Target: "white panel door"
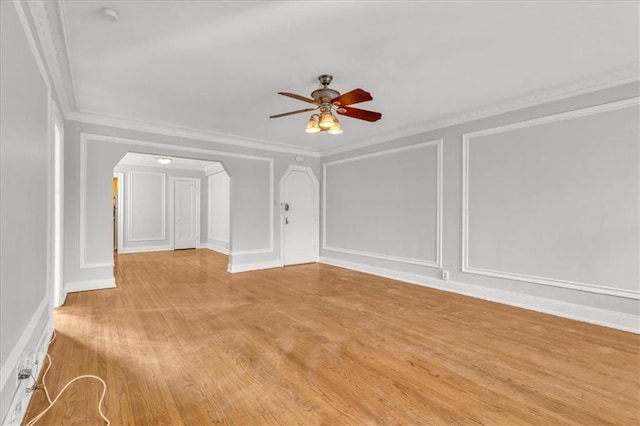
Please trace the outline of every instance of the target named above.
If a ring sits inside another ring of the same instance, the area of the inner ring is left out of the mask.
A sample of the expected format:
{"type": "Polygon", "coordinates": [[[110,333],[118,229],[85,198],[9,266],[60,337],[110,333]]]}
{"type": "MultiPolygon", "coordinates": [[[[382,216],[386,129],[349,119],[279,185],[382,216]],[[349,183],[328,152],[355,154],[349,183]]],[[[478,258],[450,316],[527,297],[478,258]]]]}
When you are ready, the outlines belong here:
{"type": "Polygon", "coordinates": [[[181,249],[196,248],[198,240],[198,224],[199,216],[198,212],[199,206],[199,182],[196,180],[176,179],[174,182],[174,249],[181,249]]]}
{"type": "Polygon", "coordinates": [[[291,170],[284,179],[282,188],[283,212],[283,265],[287,265],[316,262],[317,253],[318,226],[317,185],[307,171],[291,170]]]}

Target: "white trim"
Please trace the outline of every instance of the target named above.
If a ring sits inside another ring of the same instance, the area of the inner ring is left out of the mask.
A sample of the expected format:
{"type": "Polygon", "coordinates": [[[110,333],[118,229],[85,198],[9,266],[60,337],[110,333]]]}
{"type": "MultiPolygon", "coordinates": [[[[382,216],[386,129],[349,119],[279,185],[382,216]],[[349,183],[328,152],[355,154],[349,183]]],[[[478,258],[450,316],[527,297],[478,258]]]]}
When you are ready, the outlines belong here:
{"type": "Polygon", "coordinates": [[[166,219],[166,212],[167,208],[166,199],[166,173],[131,170],[127,172],[128,189],[127,192],[127,234],[129,242],[152,241],[164,241],[166,238],[166,228],[167,224],[166,219]],[[161,235],[159,236],[152,236],[141,238],[133,238],[133,229],[134,225],[133,220],[133,183],[135,174],[158,175],[162,178],[161,183],[162,198],[161,235]]]}
{"type": "Polygon", "coordinates": [[[28,6],[38,38],[47,67],[51,76],[53,85],[57,94],[63,110],[66,113],[73,110],[76,106],[75,95],[73,87],[73,79],[66,49],[66,41],[61,31],[60,31],[62,24],[59,19],[57,2],[41,1],[31,1],[25,2],[28,6]]]}
{"type": "Polygon", "coordinates": [[[635,61],[596,77],[573,82],[563,85],[531,92],[527,94],[518,96],[504,102],[486,104],[479,108],[456,113],[418,124],[413,126],[405,127],[350,144],[321,151],[321,157],[328,156],[420,134],[511,112],[543,104],[557,101],[625,84],[640,81],[639,63],[635,61]]]}
{"type": "Polygon", "coordinates": [[[196,246],[193,248],[199,248],[201,241],[201,237],[200,233],[201,229],[201,183],[201,179],[188,177],[170,176],[169,179],[170,183],[169,202],[169,223],[170,233],[169,237],[171,249],[175,249],[175,182],[179,180],[186,181],[195,182],[197,195],[196,202],[196,246]]]}
{"type": "Polygon", "coordinates": [[[243,264],[237,265],[228,264],[228,272],[233,273],[252,271],[259,270],[276,268],[280,268],[281,264],[280,260],[272,260],[274,261],[269,261],[243,264]]]}
{"type": "Polygon", "coordinates": [[[321,256],[320,262],[326,264],[375,275],[387,278],[463,295],[553,315],[574,320],[595,324],[640,334],[640,316],[622,313],[565,302],[485,287],[453,281],[448,281],[367,265],[350,262],[329,257],[321,256]]]}
{"type": "Polygon", "coordinates": [[[206,176],[214,175],[220,173],[225,172],[224,166],[221,163],[217,162],[215,164],[205,167],[204,171],[206,176]]]}
{"type": "Polygon", "coordinates": [[[145,253],[148,252],[173,251],[173,247],[171,245],[160,245],[156,246],[152,246],[130,247],[123,247],[119,254],[145,253]]]}
{"type": "MultiPolygon", "coordinates": [[[[13,393],[13,399],[9,403],[8,408],[4,413],[0,413],[0,416],[4,416],[3,425],[13,425],[17,426],[21,425],[34,392],[26,392],[27,385],[30,385],[29,381],[25,381],[13,382],[13,389],[9,389],[8,379],[12,374],[15,378],[16,370],[20,361],[28,353],[35,353],[37,366],[42,366],[47,352],[53,331],[53,319],[50,314],[45,316],[48,312],[47,306],[49,304],[45,298],[34,315],[11,353],[2,366],[2,371],[0,375],[2,379],[1,393],[4,395],[10,392],[13,393]],[[35,347],[31,350],[27,351],[30,342],[35,342],[35,347]],[[37,330],[40,330],[39,337],[36,341],[37,330]]],[[[34,374],[37,378],[39,372],[35,369],[34,374]]]]}
{"type": "Polygon", "coordinates": [[[136,120],[112,115],[95,113],[78,110],[66,114],[67,120],[85,123],[119,128],[137,131],[216,143],[238,147],[254,148],[267,151],[320,157],[320,153],[317,151],[275,142],[205,130],[149,121],[136,120]]]}
{"type": "Polygon", "coordinates": [[[314,232],[315,237],[313,242],[314,246],[314,261],[317,262],[319,258],[320,230],[320,222],[319,218],[320,210],[320,184],[311,167],[296,165],[289,165],[279,182],[280,210],[280,219],[279,223],[280,227],[280,258],[281,266],[285,266],[284,261],[284,246],[285,242],[284,233],[284,212],[283,208],[284,198],[284,185],[290,173],[294,171],[304,172],[309,175],[314,185],[314,217],[315,215],[314,221],[315,225],[314,232]]]}
{"type": "Polygon", "coordinates": [[[607,295],[636,299],[640,299],[640,291],[615,288],[613,287],[524,274],[505,271],[499,271],[483,268],[469,266],[469,165],[470,161],[469,144],[472,138],[511,131],[517,129],[532,127],[555,122],[562,121],[639,105],[640,101],[639,97],[628,99],[570,111],[515,123],[463,134],[463,146],[462,153],[463,157],[462,178],[463,189],[462,194],[462,272],[473,274],[521,281],[557,287],[566,288],[607,295]]]}
{"type": "Polygon", "coordinates": [[[396,148],[371,153],[323,163],[322,203],[322,249],[342,253],[362,256],[384,260],[418,265],[441,269],[443,261],[442,257],[443,249],[442,235],[443,231],[443,138],[432,141],[396,148]],[[431,260],[417,259],[358,250],[327,245],[327,227],[326,223],[327,217],[326,207],[327,203],[327,166],[361,160],[385,155],[389,155],[404,151],[425,147],[435,145],[437,152],[437,163],[436,178],[437,182],[436,205],[436,260],[431,260]]]}
{"type": "MultiPolygon", "coordinates": [[[[17,15],[26,37],[33,56],[42,78],[49,92],[53,89],[49,80],[43,60],[38,49],[35,35],[32,32],[27,19],[23,4],[20,0],[13,0],[13,4],[16,11],[17,15]]],[[[28,7],[32,7],[30,3],[27,3],[28,7]]]]}
{"type": "Polygon", "coordinates": [[[51,313],[49,299],[45,296],[40,303],[17,341],[13,346],[13,348],[7,357],[4,361],[0,370],[0,387],[3,391],[10,377],[16,377],[16,366],[19,362],[22,355],[26,350],[27,346],[34,336],[38,323],[41,322],[43,315],[48,314],[49,318],[51,313]]]}
{"type": "Polygon", "coordinates": [[[118,179],[117,204],[117,250],[119,254],[124,248],[124,189],[125,182],[129,182],[125,177],[125,172],[114,172],[113,175],[118,179]]]}
{"type": "Polygon", "coordinates": [[[115,277],[110,278],[98,279],[91,280],[67,282],[65,286],[67,293],[87,291],[116,288],[116,284],[115,277]]]}
{"type": "Polygon", "coordinates": [[[64,120],[55,102],[51,100],[51,130],[52,142],[51,146],[52,150],[52,172],[53,192],[52,190],[53,204],[52,208],[53,214],[53,241],[52,249],[53,259],[52,307],[58,307],[62,305],[64,297],[64,120]],[[56,144],[55,131],[56,126],[59,127],[59,133],[60,139],[56,144]]]}
{"type": "Polygon", "coordinates": [[[426,266],[436,268],[441,268],[441,265],[435,262],[418,259],[397,256],[387,255],[376,253],[358,250],[354,250],[335,247],[324,245],[323,250],[336,252],[341,253],[361,256],[378,259],[410,264],[422,266],[426,266]]]}
{"type": "MultiPolygon", "coordinates": [[[[86,144],[88,139],[98,141],[147,147],[155,149],[160,149],[164,152],[170,151],[187,152],[236,158],[240,158],[261,161],[266,161],[269,163],[270,185],[270,194],[268,207],[270,214],[270,218],[269,222],[270,226],[270,239],[269,248],[234,252],[235,255],[252,254],[273,253],[274,247],[274,159],[270,158],[251,155],[231,153],[227,152],[159,143],[142,141],[131,139],[102,135],[80,132],[81,146],[81,153],[83,144],[86,144]]],[[[230,244],[232,244],[232,234],[233,230],[232,221],[233,216],[231,209],[234,207],[231,205],[233,190],[233,177],[227,172],[230,178],[230,244]]],[[[224,165],[224,161],[214,160],[210,160],[220,162],[224,165]]],[[[83,183],[82,174],[81,176],[81,187],[83,183]]],[[[81,214],[81,226],[83,219],[81,214]]],[[[82,172],[82,163],[81,165],[81,174],[82,172]]],[[[82,226],[81,228],[81,237],[82,235],[82,226]]]]}
{"type": "Polygon", "coordinates": [[[229,255],[229,250],[219,246],[213,243],[208,243],[204,245],[203,244],[203,248],[217,252],[225,255],[229,255]]]}
{"type": "MultiPolygon", "coordinates": [[[[230,197],[231,195],[230,178],[223,167],[222,169],[212,174],[206,175],[207,183],[207,239],[218,241],[225,243],[225,247],[228,247],[229,241],[228,240],[222,240],[218,238],[212,232],[213,228],[212,218],[211,214],[214,206],[212,194],[212,185],[214,176],[225,174],[228,183],[227,194],[227,216],[230,216],[230,197]]],[[[230,217],[227,224],[227,239],[229,234],[230,222],[230,217]]]]}

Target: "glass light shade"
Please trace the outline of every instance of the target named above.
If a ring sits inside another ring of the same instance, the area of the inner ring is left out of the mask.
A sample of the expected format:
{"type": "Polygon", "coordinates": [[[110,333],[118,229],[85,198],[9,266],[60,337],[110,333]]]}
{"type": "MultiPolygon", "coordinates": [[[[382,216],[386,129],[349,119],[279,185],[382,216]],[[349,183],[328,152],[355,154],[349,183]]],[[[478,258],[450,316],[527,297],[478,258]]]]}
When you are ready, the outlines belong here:
{"type": "Polygon", "coordinates": [[[343,130],[338,120],[335,120],[335,122],[333,126],[328,130],[328,133],[333,134],[339,134],[343,133],[343,130]]]}
{"type": "Polygon", "coordinates": [[[320,114],[319,127],[324,130],[327,130],[334,126],[334,120],[331,114],[329,113],[324,113],[320,114]]]}
{"type": "Polygon", "coordinates": [[[159,163],[163,165],[167,165],[171,163],[172,161],[172,159],[168,157],[159,157],[155,159],[159,162],[157,163],[159,163]]]}
{"type": "Polygon", "coordinates": [[[314,119],[312,116],[309,121],[306,127],[305,131],[308,133],[317,133],[321,131],[321,130],[318,124],[314,119]]]}

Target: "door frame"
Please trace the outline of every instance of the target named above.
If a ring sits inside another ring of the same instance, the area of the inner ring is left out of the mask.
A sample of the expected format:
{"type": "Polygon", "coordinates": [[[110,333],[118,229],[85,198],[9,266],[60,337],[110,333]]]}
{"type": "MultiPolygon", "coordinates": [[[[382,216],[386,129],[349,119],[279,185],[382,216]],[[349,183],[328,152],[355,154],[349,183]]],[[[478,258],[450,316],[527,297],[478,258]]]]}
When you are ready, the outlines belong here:
{"type": "Polygon", "coordinates": [[[300,172],[304,172],[309,175],[314,186],[314,212],[316,213],[315,218],[314,237],[315,253],[314,251],[315,262],[319,262],[320,220],[320,184],[312,168],[308,166],[290,165],[285,172],[280,180],[279,187],[280,209],[280,266],[284,268],[284,247],[285,243],[284,238],[284,184],[291,173],[295,171],[300,172]]]}
{"type": "Polygon", "coordinates": [[[114,172],[112,175],[118,179],[117,202],[117,245],[117,250],[119,255],[124,249],[124,214],[123,205],[125,172],[114,172]]]}
{"type": "Polygon", "coordinates": [[[197,236],[196,243],[196,249],[200,248],[201,244],[201,237],[200,233],[201,229],[201,185],[201,179],[189,177],[169,176],[169,206],[168,204],[169,212],[169,226],[170,244],[171,250],[175,250],[175,225],[174,221],[175,213],[175,183],[177,180],[192,181],[196,183],[196,232],[197,236]]]}

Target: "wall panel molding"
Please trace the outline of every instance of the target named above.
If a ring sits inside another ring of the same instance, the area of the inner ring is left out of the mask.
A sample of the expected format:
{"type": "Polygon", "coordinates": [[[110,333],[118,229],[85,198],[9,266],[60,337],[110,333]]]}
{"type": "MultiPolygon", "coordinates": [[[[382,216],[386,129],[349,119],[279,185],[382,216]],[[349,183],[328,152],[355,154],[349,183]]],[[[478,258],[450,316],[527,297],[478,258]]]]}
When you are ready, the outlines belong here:
{"type": "Polygon", "coordinates": [[[566,302],[496,289],[479,285],[453,281],[448,281],[405,272],[351,262],[329,257],[322,256],[319,261],[325,264],[375,275],[404,282],[468,296],[562,317],[604,326],[640,334],[640,316],[632,315],[566,302]]]}
{"type": "Polygon", "coordinates": [[[166,229],[167,225],[166,218],[167,203],[166,196],[166,174],[158,172],[138,171],[131,170],[127,174],[128,189],[127,194],[127,233],[129,242],[152,241],[162,241],[166,239],[166,229]],[[133,213],[135,208],[135,196],[134,192],[135,178],[138,175],[160,176],[162,196],[161,201],[162,206],[161,219],[161,230],[159,235],[153,235],[138,237],[134,237],[135,229],[134,230],[135,225],[133,217],[133,213]]]}
{"type": "Polygon", "coordinates": [[[640,105],[640,98],[635,97],[629,99],[566,112],[491,128],[469,133],[463,134],[462,201],[462,272],[473,274],[565,288],[626,298],[640,299],[640,291],[616,288],[610,286],[593,284],[513,272],[496,270],[470,265],[469,258],[469,173],[470,161],[469,146],[474,138],[517,130],[597,114],[640,105]]]}
{"type": "Polygon", "coordinates": [[[330,251],[378,259],[424,266],[441,269],[443,261],[442,257],[443,202],[443,139],[438,139],[433,141],[361,155],[333,161],[329,162],[323,164],[322,199],[322,249],[330,251]],[[327,245],[327,213],[326,209],[327,199],[327,180],[328,166],[356,161],[382,156],[391,155],[401,152],[431,146],[436,147],[437,151],[437,168],[436,173],[437,187],[436,200],[434,200],[436,207],[436,259],[418,259],[352,249],[345,247],[340,247],[327,245]]]}
{"type": "MultiPolygon", "coordinates": [[[[181,152],[210,155],[217,155],[223,157],[237,158],[267,162],[269,167],[269,177],[270,183],[268,211],[269,211],[269,246],[265,248],[246,250],[237,250],[232,252],[236,255],[257,254],[269,254],[274,253],[274,159],[272,158],[246,154],[240,154],[208,149],[189,147],[125,138],[81,132],[80,135],[81,143],[81,190],[80,241],[81,246],[85,246],[86,230],[83,224],[86,219],[82,209],[82,203],[85,198],[83,186],[86,176],[86,145],[88,140],[136,146],[162,150],[162,152],[169,150],[181,152]],[[83,148],[85,150],[84,157],[82,153],[83,148]]],[[[82,251],[81,249],[81,269],[83,268],[82,251]]],[[[218,161],[224,164],[224,160],[210,160],[213,161],[218,161]]],[[[231,188],[233,188],[232,176],[230,176],[231,182],[231,188]]],[[[93,264],[85,267],[95,267],[93,264]]],[[[102,266],[106,266],[106,264],[95,265],[102,266]]]]}

